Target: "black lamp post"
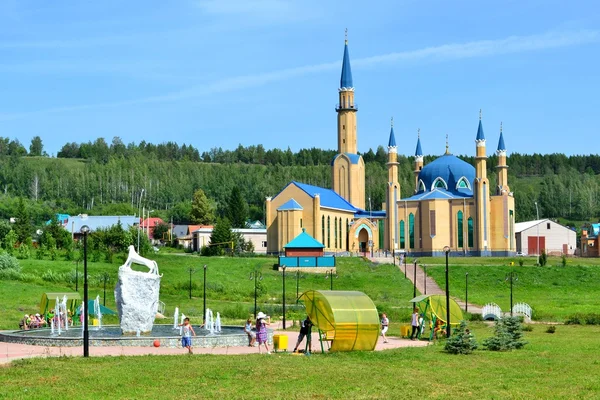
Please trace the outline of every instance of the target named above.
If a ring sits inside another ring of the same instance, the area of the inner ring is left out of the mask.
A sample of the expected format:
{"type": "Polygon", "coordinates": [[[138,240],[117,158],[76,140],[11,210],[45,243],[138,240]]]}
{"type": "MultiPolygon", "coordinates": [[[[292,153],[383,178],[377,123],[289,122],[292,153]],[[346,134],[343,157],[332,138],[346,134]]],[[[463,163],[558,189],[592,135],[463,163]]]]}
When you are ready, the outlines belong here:
{"type": "Polygon", "coordinates": [[[283,328],[285,331],[286,325],[286,314],[285,295],[286,291],[285,290],[285,278],[286,266],[282,264],[282,281],[283,285],[282,290],[282,296],[283,316],[283,328]]]}
{"type": "Polygon", "coordinates": [[[414,262],[414,267],[413,284],[413,298],[417,297],[416,296],[416,273],[417,263],[417,259],[415,259],[414,262]]]}
{"type": "Polygon", "coordinates": [[[506,276],[505,280],[508,281],[510,280],[510,312],[511,318],[513,315],[513,281],[518,280],[518,278],[514,272],[510,271],[506,276]]]}
{"type": "Polygon", "coordinates": [[[207,265],[204,265],[203,268],[204,272],[203,273],[203,322],[207,322],[205,321],[206,315],[206,279],[207,265]]]}
{"type": "Polygon", "coordinates": [[[466,272],[465,277],[465,312],[468,312],[468,272],[466,272]]]}
{"type": "Polygon", "coordinates": [[[91,229],[86,225],[81,227],[80,231],[83,235],[84,246],[84,300],[83,311],[84,317],[83,340],[83,357],[89,357],[89,337],[88,314],[89,313],[88,306],[88,284],[87,261],[87,237],[91,229]]]}
{"type": "Polygon", "coordinates": [[[300,271],[298,270],[296,270],[296,304],[298,304],[299,300],[299,280],[301,276],[300,275],[300,271]]]}
{"type": "Polygon", "coordinates": [[[337,278],[337,274],[335,273],[333,269],[331,269],[325,273],[325,279],[329,278],[330,280],[330,290],[333,291],[333,279],[334,277],[337,278]]]}
{"type": "Polygon", "coordinates": [[[195,271],[196,270],[191,267],[188,268],[189,272],[189,299],[192,299],[192,275],[195,271]]]}
{"type": "Polygon", "coordinates": [[[404,271],[405,279],[407,279],[407,255],[405,254],[403,258],[404,258],[404,271]]]}
{"type": "Polygon", "coordinates": [[[258,281],[263,279],[262,274],[256,268],[251,274],[249,279],[254,281],[254,318],[256,318],[257,314],[257,291],[258,281]]]}
{"type": "Polygon", "coordinates": [[[448,266],[450,247],[445,245],[444,249],[446,261],[445,275],[446,283],[446,310],[447,316],[446,314],[447,319],[446,324],[446,335],[448,339],[451,335],[450,314],[450,305],[449,282],[449,268],[448,266]]]}
{"type": "Polygon", "coordinates": [[[105,271],[102,275],[103,285],[103,305],[106,306],[106,285],[107,283],[110,279],[110,275],[106,272],[105,271]]]}
{"type": "Polygon", "coordinates": [[[76,262],[76,290],[78,293],[78,266],[80,261],[79,258],[76,262]]]}

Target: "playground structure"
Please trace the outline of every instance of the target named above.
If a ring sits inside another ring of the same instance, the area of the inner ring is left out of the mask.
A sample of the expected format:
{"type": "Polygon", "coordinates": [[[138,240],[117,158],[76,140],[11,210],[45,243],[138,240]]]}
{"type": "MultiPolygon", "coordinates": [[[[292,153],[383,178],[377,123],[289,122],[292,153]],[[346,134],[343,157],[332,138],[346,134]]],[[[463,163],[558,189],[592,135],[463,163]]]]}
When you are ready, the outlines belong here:
{"type": "Polygon", "coordinates": [[[323,341],[331,341],[330,351],[374,350],[380,333],[380,325],[379,316],[375,304],[366,294],[356,291],[320,291],[310,290],[300,295],[300,300],[304,301],[307,313],[315,328],[319,330],[322,353],[324,351],[323,341]]]}
{"type": "Polygon", "coordinates": [[[40,303],[40,311],[39,311],[41,315],[46,315],[50,310],[54,310],[56,306],[56,299],[59,299],[61,301],[66,298],[66,306],[67,310],[74,314],[75,314],[78,305],[81,301],[80,293],[74,292],[48,292],[43,294],[40,303]]]}
{"type": "MultiPolygon", "coordinates": [[[[425,330],[425,324],[428,323],[430,330],[429,340],[433,340],[437,327],[439,331],[446,331],[447,323],[447,318],[446,297],[443,295],[421,295],[410,300],[419,311],[419,327],[417,333],[419,339],[425,330]]],[[[450,326],[458,326],[463,319],[462,310],[455,300],[450,299],[450,326]]]]}

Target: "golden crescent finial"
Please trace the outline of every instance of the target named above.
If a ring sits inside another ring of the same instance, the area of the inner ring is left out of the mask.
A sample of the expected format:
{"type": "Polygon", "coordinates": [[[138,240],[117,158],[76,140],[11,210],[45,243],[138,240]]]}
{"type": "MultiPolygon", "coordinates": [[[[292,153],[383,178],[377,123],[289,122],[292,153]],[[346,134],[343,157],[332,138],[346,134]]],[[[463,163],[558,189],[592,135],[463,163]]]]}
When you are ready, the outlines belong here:
{"type": "Polygon", "coordinates": [[[449,151],[449,147],[448,134],[446,134],[446,153],[444,154],[450,154],[449,151]]]}

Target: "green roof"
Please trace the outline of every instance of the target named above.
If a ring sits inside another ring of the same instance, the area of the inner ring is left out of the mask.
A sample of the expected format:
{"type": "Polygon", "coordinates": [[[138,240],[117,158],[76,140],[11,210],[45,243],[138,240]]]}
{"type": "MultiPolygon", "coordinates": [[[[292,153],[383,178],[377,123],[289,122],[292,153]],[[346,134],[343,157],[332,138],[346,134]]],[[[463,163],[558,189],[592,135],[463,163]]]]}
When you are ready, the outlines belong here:
{"type": "Polygon", "coordinates": [[[284,246],[284,248],[324,248],[325,246],[317,240],[315,239],[307,233],[303,227],[303,232],[296,237],[294,239],[284,246]]]}

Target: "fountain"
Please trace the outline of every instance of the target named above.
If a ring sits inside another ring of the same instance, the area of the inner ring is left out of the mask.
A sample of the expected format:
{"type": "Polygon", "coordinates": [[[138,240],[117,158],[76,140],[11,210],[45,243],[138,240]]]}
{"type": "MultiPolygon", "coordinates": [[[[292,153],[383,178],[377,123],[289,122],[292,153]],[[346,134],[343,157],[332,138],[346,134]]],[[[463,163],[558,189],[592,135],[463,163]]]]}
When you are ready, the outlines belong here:
{"type": "MultiPolygon", "coordinates": [[[[161,347],[180,347],[180,338],[181,330],[177,333],[178,319],[182,324],[186,316],[176,307],[173,324],[155,325],[154,321],[158,306],[158,299],[161,275],[158,274],[157,262],[139,256],[131,246],[128,259],[119,269],[119,277],[115,292],[115,298],[119,315],[120,325],[103,325],[99,296],[94,301],[94,312],[98,317],[98,329],[89,330],[91,346],[153,346],[155,341],[159,341],[161,347]],[[143,264],[149,268],[149,273],[131,270],[131,263],[143,264]]],[[[0,341],[32,345],[53,346],[82,346],[83,342],[82,326],[68,328],[68,303],[66,297],[61,301],[57,297],[54,309],[55,315],[48,328],[0,332],[0,341]]],[[[196,336],[193,347],[203,348],[247,346],[247,337],[241,326],[221,326],[221,317],[217,311],[215,319],[212,310],[206,309],[204,330],[195,325],[196,336]]],[[[85,318],[82,303],[81,320],[82,324],[85,318]]],[[[272,344],[272,331],[269,331],[269,340],[272,344]]]]}

